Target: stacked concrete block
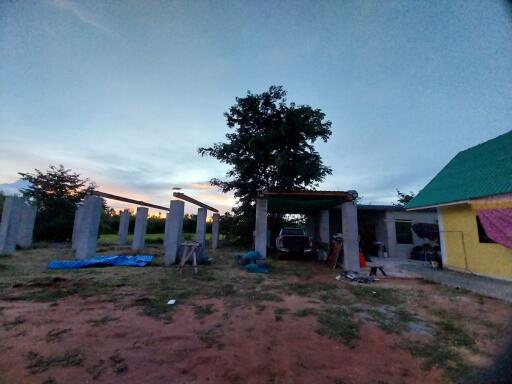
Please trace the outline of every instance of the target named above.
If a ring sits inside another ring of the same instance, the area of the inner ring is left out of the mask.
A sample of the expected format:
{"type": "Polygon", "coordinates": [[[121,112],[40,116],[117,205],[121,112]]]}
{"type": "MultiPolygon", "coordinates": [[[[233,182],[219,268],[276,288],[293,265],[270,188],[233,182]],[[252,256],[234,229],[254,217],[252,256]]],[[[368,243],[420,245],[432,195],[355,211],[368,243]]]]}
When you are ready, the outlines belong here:
{"type": "Polygon", "coordinates": [[[10,196],[5,199],[3,207],[3,211],[0,226],[0,256],[8,256],[15,253],[19,226],[21,219],[21,212],[23,208],[24,201],[21,197],[10,196]]]}
{"type": "Polygon", "coordinates": [[[96,246],[99,230],[100,219],[103,203],[102,197],[94,196],[87,196],[84,201],[82,216],[79,221],[77,231],[75,257],[78,259],[82,259],[94,257],[96,253],[96,246]]]}
{"type": "Polygon", "coordinates": [[[35,223],[37,208],[27,202],[25,202],[21,205],[20,220],[17,236],[17,244],[20,248],[25,249],[32,247],[33,238],[33,234],[35,223]]]}
{"type": "Polygon", "coordinates": [[[205,208],[199,208],[198,211],[197,215],[196,232],[196,242],[200,243],[204,248],[205,243],[206,231],[206,225],[207,209],[205,208]]]}
{"type": "Polygon", "coordinates": [[[144,248],[145,244],[145,239],[147,224],[148,212],[148,208],[142,207],[138,207],[136,213],[136,218],[134,232],[132,247],[132,251],[138,252],[144,248]]]}
{"type": "Polygon", "coordinates": [[[170,204],[170,210],[166,218],[165,237],[164,241],[165,249],[164,262],[167,267],[175,263],[179,247],[181,243],[184,211],[184,202],[180,200],[172,200],[170,204]]]}
{"type": "Polygon", "coordinates": [[[212,217],[212,249],[217,249],[219,246],[219,224],[220,216],[218,213],[214,213],[212,217]]]}
{"type": "Polygon", "coordinates": [[[129,226],[130,218],[130,214],[129,210],[125,209],[127,210],[122,211],[120,215],[119,225],[118,236],[118,245],[122,246],[127,244],[128,242],[129,226]]]}

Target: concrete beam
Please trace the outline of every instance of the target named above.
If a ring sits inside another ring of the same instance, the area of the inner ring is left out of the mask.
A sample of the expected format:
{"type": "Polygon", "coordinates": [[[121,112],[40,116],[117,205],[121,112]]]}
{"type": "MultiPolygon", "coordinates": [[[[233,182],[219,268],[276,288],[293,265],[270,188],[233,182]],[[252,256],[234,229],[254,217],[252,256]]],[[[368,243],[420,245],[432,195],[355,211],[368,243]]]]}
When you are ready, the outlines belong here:
{"type": "Polygon", "coordinates": [[[118,239],[118,245],[122,246],[128,244],[129,225],[130,219],[130,212],[127,208],[121,212],[119,220],[118,239]]]}
{"type": "Polygon", "coordinates": [[[13,254],[16,249],[18,231],[21,215],[22,205],[24,204],[22,198],[14,196],[9,196],[5,198],[0,226],[0,256],[8,256],[13,254]]]}
{"type": "Polygon", "coordinates": [[[166,266],[175,264],[178,251],[181,242],[185,202],[178,200],[172,200],[170,204],[170,209],[166,218],[165,237],[164,241],[165,247],[164,262],[166,266]]]}
{"type": "Polygon", "coordinates": [[[219,229],[220,214],[216,213],[212,215],[213,222],[212,220],[212,249],[217,249],[219,246],[219,229]]]}
{"type": "Polygon", "coordinates": [[[142,207],[137,207],[135,225],[133,238],[132,249],[134,252],[138,252],[144,248],[145,244],[145,238],[147,226],[148,208],[142,207]]]}
{"type": "Polygon", "coordinates": [[[31,248],[33,241],[33,234],[35,223],[36,216],[37,212],[37,207],[26,202],[22,204],[20,222],[17,235],[17,244],[20,248],[24,249],[31,248]]]}
{"type": "Polygon", "coordinates": [[[206,226],[207,208],[201,208],[203,207],[199,208],[198,209],[197,213],[196,234],[196,242],[200,243],[204,248],[205,242],[206,230],[206,226]]]}
{"type": "Polygon", "coordinates": [[[266,258],[267,246],[267,206],[268,204],[267,199],[256,199],[256,209],[255,232],[255,250],[261,254],[263,258],[266,258]]]}
{"type": "Polygon", "coordinates": [[[79,232],[77,238],[75,256],[78,259],[82,259],[94,257],[96,253],[96,245],[98,236],[100,220],[103,203],[103,199],[97,196],[86,196],[83,207],[83,211],[78,228],[79,232]]]}
{"type": "Polygon", "coordinates": [[[345,271],[360,271],[359,258],[359,236],[358,231],[357,206],[352,202],[347,202],[341,204],[342,217],[343,239],[343,250],[344,254],[343,265],[345,271]]]}

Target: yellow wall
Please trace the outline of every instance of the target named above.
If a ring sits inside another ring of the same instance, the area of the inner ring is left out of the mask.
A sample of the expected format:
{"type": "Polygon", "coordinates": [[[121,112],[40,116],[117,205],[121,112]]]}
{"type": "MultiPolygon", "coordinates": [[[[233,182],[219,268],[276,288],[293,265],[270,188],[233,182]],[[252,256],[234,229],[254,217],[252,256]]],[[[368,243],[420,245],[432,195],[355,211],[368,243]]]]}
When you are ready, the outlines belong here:
{"type": "Polygon", "coordinates": [[[442,207],[439,211],[440,215],[439,219],[442,221],[444,245],[447,258],[446,262],[447,266],[462,269],[466,269],[466,262],[468,270],[474,273],[499,278],[512,279],[512,249],[507,248],[499,244],[491,243],[479,243],[477,224],[476,221],[476,211],[467,204],[462,204],[446,207],[442,207]],[[464,253],[465,253],[467,262],[465,260],[464,253]]]}

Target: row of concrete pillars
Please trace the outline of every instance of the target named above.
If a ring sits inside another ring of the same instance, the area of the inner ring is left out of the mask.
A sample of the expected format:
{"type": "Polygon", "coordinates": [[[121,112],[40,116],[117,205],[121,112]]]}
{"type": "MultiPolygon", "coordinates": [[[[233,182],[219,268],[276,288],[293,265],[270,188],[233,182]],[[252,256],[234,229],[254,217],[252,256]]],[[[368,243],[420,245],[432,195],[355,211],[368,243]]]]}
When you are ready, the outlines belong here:
{"type": "Polygon", "coordinates": [[[36,216],[37,208],[21,197],[9,196],[4,201],[2,216],[0,226],[0,256],[6,256],[11,255],[15,252],[16,247],[23,248],[31,248],[33,240],[33,233],[36,216]]]}
{"type": "MultiPolygon", "coordinates": [[[[343,266],[346,271],[360,271],[359,260],[359,240],[357,214],[357,206],[352,202],[346,202],[341,204],[341,210],[343,234],[343,266]]],[[[255,245],[255,250],[259,252],[263,257],[266,257],[267,247],[267,199],[256,199],[255,245]]],[[[322,245],[328,245],[330,240],[329,225],[329,210],[322,210],[317,217],[318,221],[316,225],[322,245]]]]}
{"type": "MultiPolygon", "coordinates": [[[[98,196],[87,196],[82,204],[77,207],[74,224],[72,242],[72,247],[77,259],[89,258],[94,256],[96,252],[96,244],[98,235],[103,199],[98,196]]],[[[182,239],[182,234],[184,210],[184,202],[180,200],[172,200],[166,218],[165,225],[164,244],[165,252],[164,259],[165,265],[171,265],[176,262],[176,258],[182,239]]],[[[133,251],[138,252],[144,248],[148,214],[148,208],[142,207],[137,207],[135,225],[132,246],[133,251]]],[[[199,208],[197,214],[196,241],[205,247],[207,208],[199,208]]],[[[128,237],[130,214],[128,210],[124,210],[120,216],[118,244],[123,245],[128,244],[128,237]]],[[[219,216],[216,212],[213,216],[212,229],[212,248],[217,249],[219,245],[219,216]]]]}

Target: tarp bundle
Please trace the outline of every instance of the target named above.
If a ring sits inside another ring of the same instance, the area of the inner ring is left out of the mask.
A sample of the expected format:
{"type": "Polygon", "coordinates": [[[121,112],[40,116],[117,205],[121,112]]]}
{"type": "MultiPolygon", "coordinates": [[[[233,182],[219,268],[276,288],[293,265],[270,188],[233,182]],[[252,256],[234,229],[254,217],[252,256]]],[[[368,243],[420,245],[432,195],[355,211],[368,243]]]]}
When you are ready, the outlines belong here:
{"type": "Polygon", "coordinates": [[[93,267],[120,266],[124,266],[143,267],[152,262],[154,256],[146,255],[137,255],[135,256],[100,256],[92,258],[76,260],[52,260],[48,265],[48,269],[75,269],[93,267]]]}

